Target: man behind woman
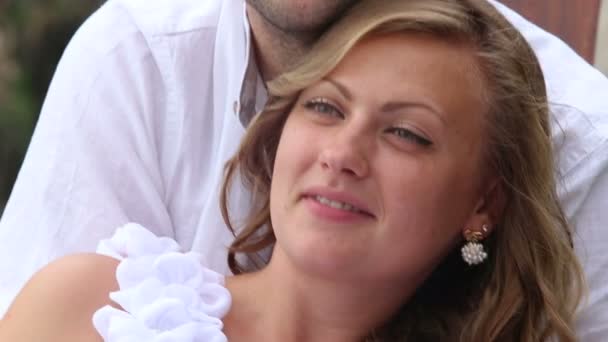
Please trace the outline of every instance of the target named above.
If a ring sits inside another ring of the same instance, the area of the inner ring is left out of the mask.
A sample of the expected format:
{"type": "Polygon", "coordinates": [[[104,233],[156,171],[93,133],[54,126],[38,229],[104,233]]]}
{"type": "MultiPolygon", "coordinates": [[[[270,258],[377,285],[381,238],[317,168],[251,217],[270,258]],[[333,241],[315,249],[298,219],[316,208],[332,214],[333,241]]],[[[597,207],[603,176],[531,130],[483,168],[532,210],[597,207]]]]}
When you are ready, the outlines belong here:
{"type": "MultiPolygon", "coordinates": [[[[69,341],[99,340],[116,341],[143,327],[148,338],[182,341],[212,336],[218,340],[319,341],[543,341],[554,335],[562,341],[574,341],[573,318],[583,287],[581,271],[573,251],[570,230],[557,200],[544,80],[536,58],[524,39],[492,6],[483,1],[420,0],[412,1],[368,0],[355,5],[293,69],[269,83],[270,102],[250,126],[235,157],[228,162],[221,208],[236,237],[227,259],[234,277],[160,277],[166,273],[186,274],[193,265],[160,240],[147,236],[148,248],[133,248],[143,233],[139,228],[126,229],[105,245],[116,246],[107,253],[123,260],[117,270],[117,261],[100,255],[79,255],[56,261],[34,277],[18,297],[0,327],[0,338],[24,341],[56,340],[69,341]],[[217,316],[203,315],[204,303],[191,308],[182,293],[220,285],[228,289],[231,305],[217,316]],[[256,205],[243,223],[231,221],[227,192],[237,177],[248,186],[256,205]],[[158,310],[148,321],[129,309],[134,297],[140,304],[157,303],[159,296],[181,302],[186,308],[178,313],[173,306],[149,306],[158,310]],[[146,292],[149,283],[162,284],[159,291],[146,292]],[[128,284],[124,277],[130,274],[141,281],[128,284]],[[200,335],[210,326],[217,328],[213,335],[200,335]],[[266,249],[273,249],[269,261],[263,257],[266,249]],[[172,259],[172,271],[160,267],[172,259]],[[250,258],[248,263],[236,257],[238,253],[250,258]],[[119,290],[109,303],[108,292],[119,290]],[[126,319],[133,329],[124,329],[126,319]]],[[[197,274],[209,274],[199,263],[197,274]]]]}

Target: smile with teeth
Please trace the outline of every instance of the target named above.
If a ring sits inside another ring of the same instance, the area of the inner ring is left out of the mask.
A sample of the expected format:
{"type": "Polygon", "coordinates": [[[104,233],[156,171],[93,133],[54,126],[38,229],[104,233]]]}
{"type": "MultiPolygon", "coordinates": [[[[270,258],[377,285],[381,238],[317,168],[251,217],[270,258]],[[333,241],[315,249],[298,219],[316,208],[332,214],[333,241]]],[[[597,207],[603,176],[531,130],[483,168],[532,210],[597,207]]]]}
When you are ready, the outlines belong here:
{"type": "Polygon", "coordinates": [[[322,196],[318,195],[317,195],[313,197],[313,199],[322,204],[336,209],[353,212],[358,213],[364,213],[363,211],[347,203],[331,200],[322,196]]]}

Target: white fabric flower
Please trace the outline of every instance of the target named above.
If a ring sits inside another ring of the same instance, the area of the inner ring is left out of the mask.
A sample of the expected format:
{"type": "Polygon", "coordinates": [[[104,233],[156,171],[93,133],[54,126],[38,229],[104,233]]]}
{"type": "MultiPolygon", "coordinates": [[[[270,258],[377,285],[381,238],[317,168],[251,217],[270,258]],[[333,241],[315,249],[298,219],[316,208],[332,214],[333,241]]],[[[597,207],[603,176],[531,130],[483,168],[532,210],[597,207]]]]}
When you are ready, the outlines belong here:
{"type": "Polygon", "coordinates": [[[223,325],[221,319],[225,316],[231,306],[231,297],[224,285],[224,276],[201,266],[200,256],[195,252],[180,253],[178,244],[174,240],[164,237],[158,237],[137,224],[127,224],[117,230],[113,238],[100,242],[97,252],[121,260],[116,273],[120,291],[110,293],[110,298],[121,306],[121,310],[107,305],[93,315],[94,326],[106,342],[225,342],[228,338],[222,333],[223,325]]]}

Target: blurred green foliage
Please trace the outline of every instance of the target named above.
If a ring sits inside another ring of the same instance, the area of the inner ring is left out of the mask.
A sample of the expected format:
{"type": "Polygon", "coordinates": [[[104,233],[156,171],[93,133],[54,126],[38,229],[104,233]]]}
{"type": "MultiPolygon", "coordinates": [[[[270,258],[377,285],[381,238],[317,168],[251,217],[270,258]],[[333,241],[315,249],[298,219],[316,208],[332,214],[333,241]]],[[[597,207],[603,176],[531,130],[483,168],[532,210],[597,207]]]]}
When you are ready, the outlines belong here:
{"type": "Polygon", "coordinates": [[[0,215],[8,197],[22,161],[39,113],[44,97],[57,63],[65,46],[78,27],[86,17],[102,4],[104,0],[0,0],[0,215]]]}

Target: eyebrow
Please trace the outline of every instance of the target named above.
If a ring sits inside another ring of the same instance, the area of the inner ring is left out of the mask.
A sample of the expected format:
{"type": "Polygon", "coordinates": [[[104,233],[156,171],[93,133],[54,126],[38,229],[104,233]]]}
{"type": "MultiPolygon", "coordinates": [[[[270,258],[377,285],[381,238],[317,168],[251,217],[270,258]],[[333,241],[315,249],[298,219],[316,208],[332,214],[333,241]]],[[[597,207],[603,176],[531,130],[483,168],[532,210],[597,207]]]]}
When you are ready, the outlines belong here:
{"type": "Polygon", "coordinates": [[[346,86],[345,86],[337,81],[332,79],[328,77],[326,77],[321,80],[328,82],[338,89],[347,100],[352,101],[352,95],[346,86]]]}
{"type": "Polygon", "coordinates": [[[419,102],[388,102],[382,106],[381,111],[385,113],[395,112],[403,108],[420,108],[425,109],[435,115],[441,122],[445,124],[444,118],[440,111],[439,111],[432,106],[425,103],[419,102]]]}
{"type": "MultiPolygon", "coordinates": [[[[433,106],[426,103],[420,102],[396,101],[392,101],[383,105],[380,112],[387,113],[395,112],[403,108],[422,108],[427,110],[431,112],[437,116],[442,123],[446,123],[445,122],[444,118],[440,111],[433,106]]],[[[347,100],[352,101],[353,97],[352,94],[346,86],[335,80],[328,77],[321,79],[331,84],[338,89],[338,90],[347,100]]]]}

